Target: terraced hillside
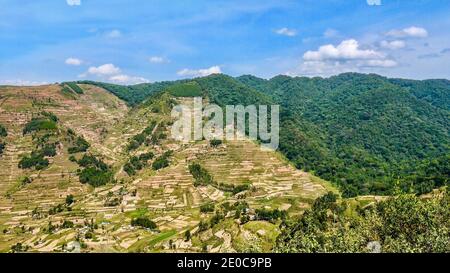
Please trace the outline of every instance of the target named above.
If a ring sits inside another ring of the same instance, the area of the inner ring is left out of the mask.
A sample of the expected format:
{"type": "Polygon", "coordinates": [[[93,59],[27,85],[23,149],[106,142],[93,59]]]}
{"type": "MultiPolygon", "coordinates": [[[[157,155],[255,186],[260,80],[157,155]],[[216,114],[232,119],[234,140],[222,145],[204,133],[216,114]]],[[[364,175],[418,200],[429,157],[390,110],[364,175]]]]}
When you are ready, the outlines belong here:
{"type": "Polygon", "coordinates": [[[171,108],[179,102],[190,103],[192,98],[173,97],[169,92],[157,94],[141,104],[132,108],[102,88],[87,84],[62,84],[36,87],[0,87],[0,122],[8,133],[0,139],[5,145],[0,160],[0,251],[77,252],[160,252],[191,251],[228,252],[254,250],[269,251],[280,231],[278,227],[285,214],[298,215],[307,208],[316,198],[333,189],[328,183],[293,167],[277,153],[261,151],[256,143],[249,141],[233,141],[213,144],[205,140],[183,144],[170,138],[171,108]],[[214,183],[200,184],[194,165],[214,183]]]}

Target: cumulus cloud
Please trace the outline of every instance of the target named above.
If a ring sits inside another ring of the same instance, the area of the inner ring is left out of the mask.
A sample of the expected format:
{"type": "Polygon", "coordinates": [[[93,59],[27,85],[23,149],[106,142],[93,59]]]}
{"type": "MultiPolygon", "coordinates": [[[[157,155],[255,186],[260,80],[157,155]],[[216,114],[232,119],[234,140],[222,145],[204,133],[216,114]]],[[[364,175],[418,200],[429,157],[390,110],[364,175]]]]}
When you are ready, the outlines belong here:
{"type": "Polygon", "coordinates": [[[151,82],[147,79],[142,77],[136,77],[123,74],[118,74],[120,75],[116,75],[109,77],[110,82],[111,81],[120,84],[135,84],[146,83],[151,82]]]}
{"type": "Polygon", "coordinates": [[[164,63],[168,63],[169,61],[169,60],[163,57],[157,56],[153,56],[149,58],[149,62],[157,64],[164,63]]]}
{"type": "Polygon", "coordinates": [[[123,35],[122,34],[121,31],[120,31],[116,29],[111,31],[110,31],[107,33],[106,34],[107,37],[112,39],[119,38],[123,35]]]}
{"type": "Polygon", "coordinates": [[[317,61],[334,60],[371,59],[378,59],[383,57],[383,54],[374,50],[368,49],[361,49],[358,42],[358,41],[352,39],[348,40],[344,40],[337,46],[330,44],[321,46],[317,51],[307,51],[302,58],[306,61],[317,61]]]}
{"type": "Polygon", "coordinates": [[[395,29],[390,31],[386,34],[388,36],[400,38],[404,38],[408,37],[415,38],[424,38],[428,36],[428,33],[426,29],[420,27],[412,26],[410,27],[399,30],[395,29]]]}
{"type": "Polygon", "coordinates": [[[297,31],[295,29],[291,29],[285,27],[275,30],[275,33],[281,35],[292,37],[296,36],[297,35],[297,31]]]}
{"type": "Polygon", "coordinates": [[[88,71],[78,76],[81,78],[85,78],[89,75],[93,75],[97,77],[102,80],[109,81],[118,84],[134,84],[147,83],[151,81],[143,77],[134,76],[123,74],[121,69],[113,64],[109,63],[110,64],[104,64],[97,67],[93,66],[88,69],[88,71]]]}
{"type": "Polygon", "coordinates": [[[399,49],[406,47],[406,45],[405,41],[399,40],[395,40],[391,41],[381,41],[380,46],[383,48],[394,50],[399,49]]]}
{"type": "Polygon", "coordinates": [[[91,67],[88,69],[88,73],[94,75],[100,76],[111,75],[116,75],[120,73],[121,72],[120,68],[117,67],[113,64],[106,64],[96,67],[91,67]]]}
{"type": "Polygon", "coordinates": [[[78,66],[82,64],[83,62],[83,61],[77,58],[69,57],[71,58],[66,59],[65,62],[67,65],[78,66]]]}
{"type": "Polygon", "coordinates": [[[198,77],[202,77],[207,76],[213,74],[218,74],[222,73],[220,66],[212,66],[212,67],[204,69],[192,70],[194,69],[183,69],[177,72],[178,75],[181,76],[198,77]]]}
{"type": "Polygon", "coordinates": [[[66,0],[67,4],[70,6],[80,6],[81,4],[81,0],[66,0]]]}
{"type": "MultiPolygon", "coordinates": [[[[341,41],[341,43],[337,45],[328,44],[321,46],[316,51],[306,51],[303,56],[303,61],[300,67],[300,72],[295,74],[313,75],[331,75],[346,72],[363,70],[375,68],[390,68],[398,65],[396,61],[390,58],[385,54],[377,50],[361,47],[358,41],[352,39],[341,41]]],[[[396,42],[394,45],[399,46],[396,42]]]]}

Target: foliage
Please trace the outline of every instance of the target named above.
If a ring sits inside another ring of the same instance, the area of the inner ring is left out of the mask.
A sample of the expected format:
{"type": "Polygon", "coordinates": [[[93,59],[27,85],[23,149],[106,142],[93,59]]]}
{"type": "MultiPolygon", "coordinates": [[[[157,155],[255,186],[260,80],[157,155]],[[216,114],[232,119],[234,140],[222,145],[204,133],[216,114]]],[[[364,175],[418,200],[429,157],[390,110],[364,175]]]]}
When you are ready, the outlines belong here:
{"type": "Polygon", "coordinates": [[[358,207],[354,208],[349,201],[341,201],[327,195],[316,200],[312,208],[304,213],[298,220],[288,223],[277,240],[276,252],[371,252],[369,243],[381,244],[381,252],[421,252],[425,253],[442,252],[450,252],[450,196],[447,190],[434,195],[430,198],[424,199],[411,194],[403,194],[389,198],[376,204],[364,208],[358,207]]]}
{"type": "Polygon", "coordinates": [[[66,82],[62,84],[66,85],[72,90],[76,93],[79,94],[84,94],[84,92],[82,88],[74,82],[66,82]]]}
{"type": "Polygon", "coordinates": [[[44,154],[40,151],[34,151],[30,154],[32,155],[22,157],[18,164],[18,167],[22,169],[29,169],[34,168],[37,170],[41,170],[45,168],[49,165],[49,160],[44,158],[44,154]]]}
{"type": "Polygon", "coordinates": [[[11,251],[12,253],[16,253],[27,252],[29,248],[29,246],[23,245],[21,244],[23,243],[18,243],[16,244],[11,247],[11,251]]]}
{"type": "Polygon", "coordinates": [[[8,133],[7,134],[7,130],[1,123],[0,126],[0,137],[7,137],[8,133]]]}
{"type": "Polygon", "coordinates": [[[213,212],[214,212],[215,207],[214,203],[206,203],[208,204],[204,204],[200,206],[200,212],[204,213],[213,212]]]}
{"type": "Polygon", "coordinates": [[[193,82],[182,83],[171,86],[166,90],[172,95],[176,97],[201,97],[202,95],[202,91],[200,86],[197,82],[193,81],[193,82]]]}
{"type": "Polygon", "coordinates": [[[256,215],[256,219],[259,220],[272,221],[280,219],[285,219],[287,216],[287,212],[285,211],[279,210],[277,209],[273,210],[269,210],[262,208],[264,209],[256,209],[255,211],[256,215]]]}
{"type": "Polygon", "coordinates": [[[151,135],[157,123],[155,122],[157,121],[152,121],[150,125],[151,126],[146,127],[142,132],[136,135],[131,138],[127,147],[127,150],[130,151],[138,149],[142,144],[146,141],[147,137],[151,135]]]}
{"type": "Polygon", "coordinates": [[[148,161],[154,157],[154,154],[151,152],[147,153],[145,153],[138,156],[134,156],[130,158],[129,162],[127,162],[124,166],[124,170],[127,174],[131,176],[136,174],[136,171],[141,170],[146,166],[147,166],[148,161]]]}
{"type": "Polygon", "coordinates": [[[40,117],[42,118],[32,118],[32,120],[26,124],[24,129],[23,130],[23,135],[37,131],[46,130],[56,130],[57,128],[56,122],[48,118],[44,118],[40,117]]]}
{"type": "Polygon", "coordinates": [[[164,154],[157,158],[155,160],[152,164],[152,169],[154,170],[158,170],[166,167],[170,165],[169,159],[172,154],[172,151],[168,151],[164,153],[164,154]]]}
{"type": "Polygon", "coordinates": [[[56,144],[54,143],[50,144],[46,144],[41,150],[42,154],[47,157],[52,157],[56,156],[57,152],[56,151],[56,144]]]}
{"type": "Polygon", "coordinates": [[[71,205],[75,202],[74,196],[70,194],[71,195],[67,195],[65,201],[66,205],[70,206],[71,205]]]}
{"type": "MultiPolygon", "coordinates": [[[[200,87],[203,96],[207,96],[210,101],[221,106],[230,105],[264,105],[279,104],[281,109],[280,118],[280,151],[299,168],[312,173],[339,186],[345,197],[370,194],[391,195],[394,182],[399,180],[403,188],[411,188],[417,193],[428,192],[432,189],[448,183],[449,127],[450,95],[450,82],[446,80],[434,80],[418,81],[398,79],[391,79],[371,74],[344,73],[330,78],[314,78],[279,76],[267,80],[248,75],[235,78],[224,75],[213,75],[192,80],[125,86],[87,82],[104,88],[133,105],[142,102],[150,97],[144,104],[152,103],[163,96],[164,90],[177,89],[195,82],[200,87]]],[[[129,144],[135,149],[142,144],[139,137],[137,141],[129,144]]]]}
{"type": "Polygon", "coordinates": [[[86,183],[94,187],[102,186],[113,181],[114,176],[112,171],[110,167],[101,160],[92,155],[85,155],[77,162],[83,169],[78,171],[79,181],[84,184],[86,183]]]}
{"type": "Polygon", "coordinates": [[[5,143],[0,141],[0,157],[3,153],[4,148],[5,150],[6,144],[5,143]]]}
{"type": "Polygon", "coordinates": [[[68,220],[64,220],[63,224],[60,226],[64,229],[74,228],[72,227],[74,227],[74,223],[73,222],[68,220]]]}
{"type": "Polygon", "coordinates": [[[214,140],[210,140],[210,145],[213,147],[217,147],[221,145],[222,144],[222,140],[216,139],[212,139],[214,140]]]}
{"type": "Polygon", "coordinates": [[[83,152],[85,152],[89,149],[90,145],[83,137],[80,136],[76,138],[72,146],[68,148],[68,152],[71,154],[83,152]]]}
{"type": "Polygon", "coordinates": [[[274,102],[281,105],[280,151],[299,168],[312,172],[324,179],[338,184],[346,197],[369,194],[386,195],[391,194],[394,181],[399,180],[406,187],[412,187],[415,192],[422,193],[445,184],[448,177],[449,134],[450,82],[444,80],[416,81],[389,79],[376,75],[367,75],[352,73],[345,73],[328,79],[280,76],[265,80],[250,76],[238,77],[238,81],[271,97],[274,102]],[[437,173],[429,173],[432,168],[437,169],[437,173]],[[436,164],[430,162],[444,164],[436,168],[436,164]],[[434,166],[426,171],[429,164],[434,166]]]}
{"type": "Polygon", "coordinates": [[[197,163],[192,163],[194,164],[189,165],[189,170],[191,174],[194,178],[195,179],[194,186],[204,186],[214,183],[213,178],[206,169],[201,166],[201,165],[197,163]]]}
{"type": "Polygon", "coordinates": [[[153,221],[148,218],[144,216],[143,216],[136,218],[132,219],[131,224],[133,226],[138,226],[149,229],[156,229],[157,227],[157,226],[153,221]]]}

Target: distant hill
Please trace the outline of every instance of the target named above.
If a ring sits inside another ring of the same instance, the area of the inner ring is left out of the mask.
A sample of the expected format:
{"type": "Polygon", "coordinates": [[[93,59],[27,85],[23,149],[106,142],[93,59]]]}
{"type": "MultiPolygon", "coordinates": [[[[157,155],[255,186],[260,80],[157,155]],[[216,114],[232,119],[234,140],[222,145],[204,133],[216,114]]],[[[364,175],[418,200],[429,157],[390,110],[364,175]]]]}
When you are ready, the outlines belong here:
{"type": "MultiPolygon", "coordinates": [[[[424,193],[448,183],[449,172],[450,80],[418,80],[391,79],[373,74],[344,73],[330,78],[315,78],[280,76],[267,80],[248,75],[235,78],[220,74],[191,80],[201,86],[203,95],[219,105],[235,104],[281,104],[281,132],[280,151],[299,168],[313,173],[340,186],[345,196],[354,196],[364,194],[389,194],[395,181],[400,181],[405,189],[410,188],[419,193],[424,193]]],[[[150,95],[187,81],[174,81],[124,87],[116,85],[100,83],[92,83],[107,89],[134,106],[150,95]]]]}

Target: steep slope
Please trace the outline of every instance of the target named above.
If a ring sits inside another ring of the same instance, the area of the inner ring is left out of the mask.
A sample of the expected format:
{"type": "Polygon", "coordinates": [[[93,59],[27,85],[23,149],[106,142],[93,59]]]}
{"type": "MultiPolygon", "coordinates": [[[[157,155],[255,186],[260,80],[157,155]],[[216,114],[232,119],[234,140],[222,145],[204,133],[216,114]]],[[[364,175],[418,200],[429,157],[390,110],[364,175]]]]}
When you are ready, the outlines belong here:
{"type": "Polygon", "coordinates": [[[414,81],[384,78],[380,76],[348,73],[326,79],[279,76],[269,80],[264,80],[249,76],[239,77],[239,81],[272,97],[283,108],[281,138],[281,151],[300,168],[313,171],[318,175],[339,184],[346,196],[371,193],[380,194],[390,194],[394,180],[400,179],[405,188],[412,186],[419,193],[428,192],[447,183],[449,171],[449,145],[450,115],[448,102],[450,95],[450,83],[444,80],[414,81]],[[432,176],[425,170],[433,159],[442,163],[441,168],[432,176]]]}
{"type": "Polygon", "coordinates": [[[192,103],[192,98],[175,97],[170,94],[183,95],[183,90],[157,93],[144,103],[132,108],[100,87],[87,84],[78,84],[82,91],[75,92],[76,87],[65,84],[36,87],[1,87],[0,123],[4,125],[7,131],[5,151],[0,159],[0,225],[2,232],[0,236],[0,251],[45,251],[109,251],[200,251],[205,248],[209,251],[242,251],[251,246],[244,235],[256,238],[258,243],[250,242],[267,251],[273,246],[281,214],[297,215],[307,208],[316,198],[332,188],[324,181],[294,168],[277,153],[260,151],[258,144],[248,141],[226,142],[217,146],[205,141],[182,144],[170,139],[171,109],[177,103],[192,103]],[[218,184],[198,185],[190,166],[200,164],[218,184]],[[141,228],[131,223],[143,223],[140,219],[151,219],[156,225],[156,229],[141,228]],[[56,154],[40,158],[41,148],[54,144],[56,154]],[[38,163],[31,161],[29,168],[19,168],[23,159],[35,155],[39,159],[38,163]],[[191,230],[191,238],[185,240],[185,230],[191,230]],[[276,217],[269,222],[263,215],[269,214],[276,217]]]}

